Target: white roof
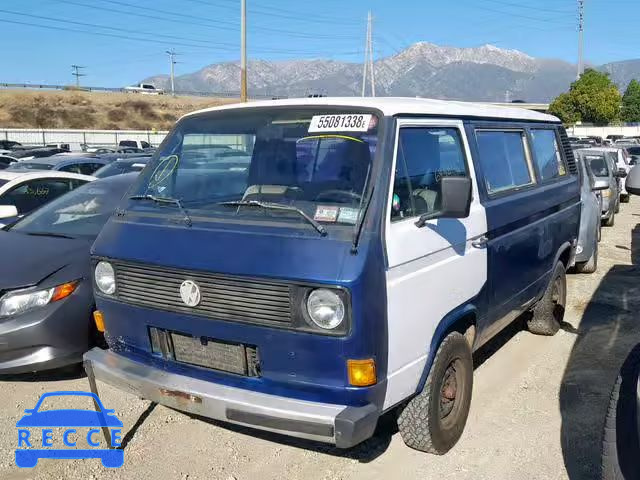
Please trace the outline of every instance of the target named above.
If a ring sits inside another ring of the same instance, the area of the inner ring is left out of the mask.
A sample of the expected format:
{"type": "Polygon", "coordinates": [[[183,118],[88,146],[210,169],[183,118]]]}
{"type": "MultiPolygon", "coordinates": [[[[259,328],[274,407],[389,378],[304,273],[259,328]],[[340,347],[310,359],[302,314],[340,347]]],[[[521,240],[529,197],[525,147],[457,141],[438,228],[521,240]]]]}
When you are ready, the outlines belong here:
{"type": "Polygon", "coordinates": [[[232,109],[285,106],[341,106],[359,108],[372,108],[380,110],[386,116],[392,116],[402,114],[440,115],[458,117],[473,117],[494,118],[532,121],[561,122],[554,116],[518,107],[505,107],[488,104],[420,98],[398,97],[317,97],[315,98],[306,98],[258,101],[225,105],[196,111],[188,114],[186,116],[207,112],[222,111],[232,109]]]}
{"type": "Polygon", "coordinates": [[[21,181],[42,178],[60,178],[77,179],[90,181],[95,180],[95,177],[91,176],[68,172],[52,171],[43,170],[35,171],[12,171],[0,170],[0,180],[12,181],[17,180],[21,181]]]}

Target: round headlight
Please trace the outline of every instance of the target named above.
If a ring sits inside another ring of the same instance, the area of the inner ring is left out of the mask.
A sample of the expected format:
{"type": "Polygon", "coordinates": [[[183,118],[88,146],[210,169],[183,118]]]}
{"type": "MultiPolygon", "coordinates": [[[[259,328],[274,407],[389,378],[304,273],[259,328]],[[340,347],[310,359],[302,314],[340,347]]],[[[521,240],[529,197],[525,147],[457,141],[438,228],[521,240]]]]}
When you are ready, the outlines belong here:
{"type": "Polygon", "coordinates": [[[339,326],[343,321],[345,314],[345,308],[342,299],[333,291],[326,289],[318,289],[311,292],[307,300],[307,310],[310,317],[315,324],[321,328],[330,330],[339,326]]]}
{"type": "Polygon", "coordinates": [[[111,264],[105,261],[101,261],[96,265],[94,274],[96,285],[101,292],[107,295],[111,295],[115,293],[116,288],[115,275],[114,270],[111,264]]]}

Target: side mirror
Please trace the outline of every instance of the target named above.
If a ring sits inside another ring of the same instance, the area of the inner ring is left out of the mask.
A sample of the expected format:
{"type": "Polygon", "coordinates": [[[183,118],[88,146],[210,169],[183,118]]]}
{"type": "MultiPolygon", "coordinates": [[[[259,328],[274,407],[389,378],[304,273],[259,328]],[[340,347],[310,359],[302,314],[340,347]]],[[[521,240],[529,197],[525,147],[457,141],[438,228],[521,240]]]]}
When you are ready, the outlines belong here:
{"type": "Polygon", "coordinates": [[[620,178],[624,178],[628,175],[625,169],[621,168],[620,167],[616,173],[616,177],[620,178]]]}
{"type": "Polygon", "coordinates": [[[18,211],[16,207],[12,205],[0,205],[0,219],[4,219],[13,217],[17,217],[19,215],[18,211]]]}
{"type": "Polygon", "coordinates": [[[630,171],[627,177],[625,186],[627,191],[631,194],[640,195],[640,166],[634,166],[630,171]]]}
{"type": "Polygon", "coordinates": [[[429,220],[435,218],[466,218],[469,214],[472,188],[471,179],[467,177],[448,177],[446,176],[441,178],[440,185],[441,189],[440,196],[440,210],[422,215],[415,224],[419,228],[423,226],[429,220]]]}

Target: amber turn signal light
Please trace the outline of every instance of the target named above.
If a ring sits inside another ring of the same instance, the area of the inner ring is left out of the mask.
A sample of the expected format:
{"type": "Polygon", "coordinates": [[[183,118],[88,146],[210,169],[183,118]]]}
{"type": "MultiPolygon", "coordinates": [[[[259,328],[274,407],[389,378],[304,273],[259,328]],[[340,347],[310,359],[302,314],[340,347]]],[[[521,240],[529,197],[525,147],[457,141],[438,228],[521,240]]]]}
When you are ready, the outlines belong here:
{"type": "Polygon", "coordinates": [[[347,360],[348,379],[351,386],[356,386],[361,387],[373,385],[377,382],[376,374],[375,361],[372,359],[367,359],[363,360],[347,360]]]}
{"type": "Polygon", "coordinates": [[[54,288],[54,291],[51,298],[51,302],[59,301],[67,297],[73,293],[77,287],[78,283],[77,280],[73,282],[69,282],[58,286],[54,288]]]}
{"type": "Polygon", "coordinates": [[[101,311],[97,310],[93,312],[93,316],[96,327],[99,332],[103,333],[105,332],[105,328],[103,315],[101,311]]]}

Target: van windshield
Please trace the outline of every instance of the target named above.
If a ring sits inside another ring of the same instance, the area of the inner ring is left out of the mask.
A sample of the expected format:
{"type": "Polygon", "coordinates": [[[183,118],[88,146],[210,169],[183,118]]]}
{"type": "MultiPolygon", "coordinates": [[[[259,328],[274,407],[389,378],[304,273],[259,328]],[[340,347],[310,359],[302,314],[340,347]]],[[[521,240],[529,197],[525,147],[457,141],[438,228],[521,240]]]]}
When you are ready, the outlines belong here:
{"type": "Polygon", "coordinates": [[[356,224],[362,210],[378,139],[378,117],[370,112],[325,108],[251,108],[212,112],[182,119],[163,143],[134,188],[133,195],[137,200],[178,199],[181,207],[163,202],[134,202],[129,207],[135,209],[184,209],[192,216],[219,216],[244,220],[277,221],[310,225],[300,211],[316,222],[336,227],[356,224]]]}

